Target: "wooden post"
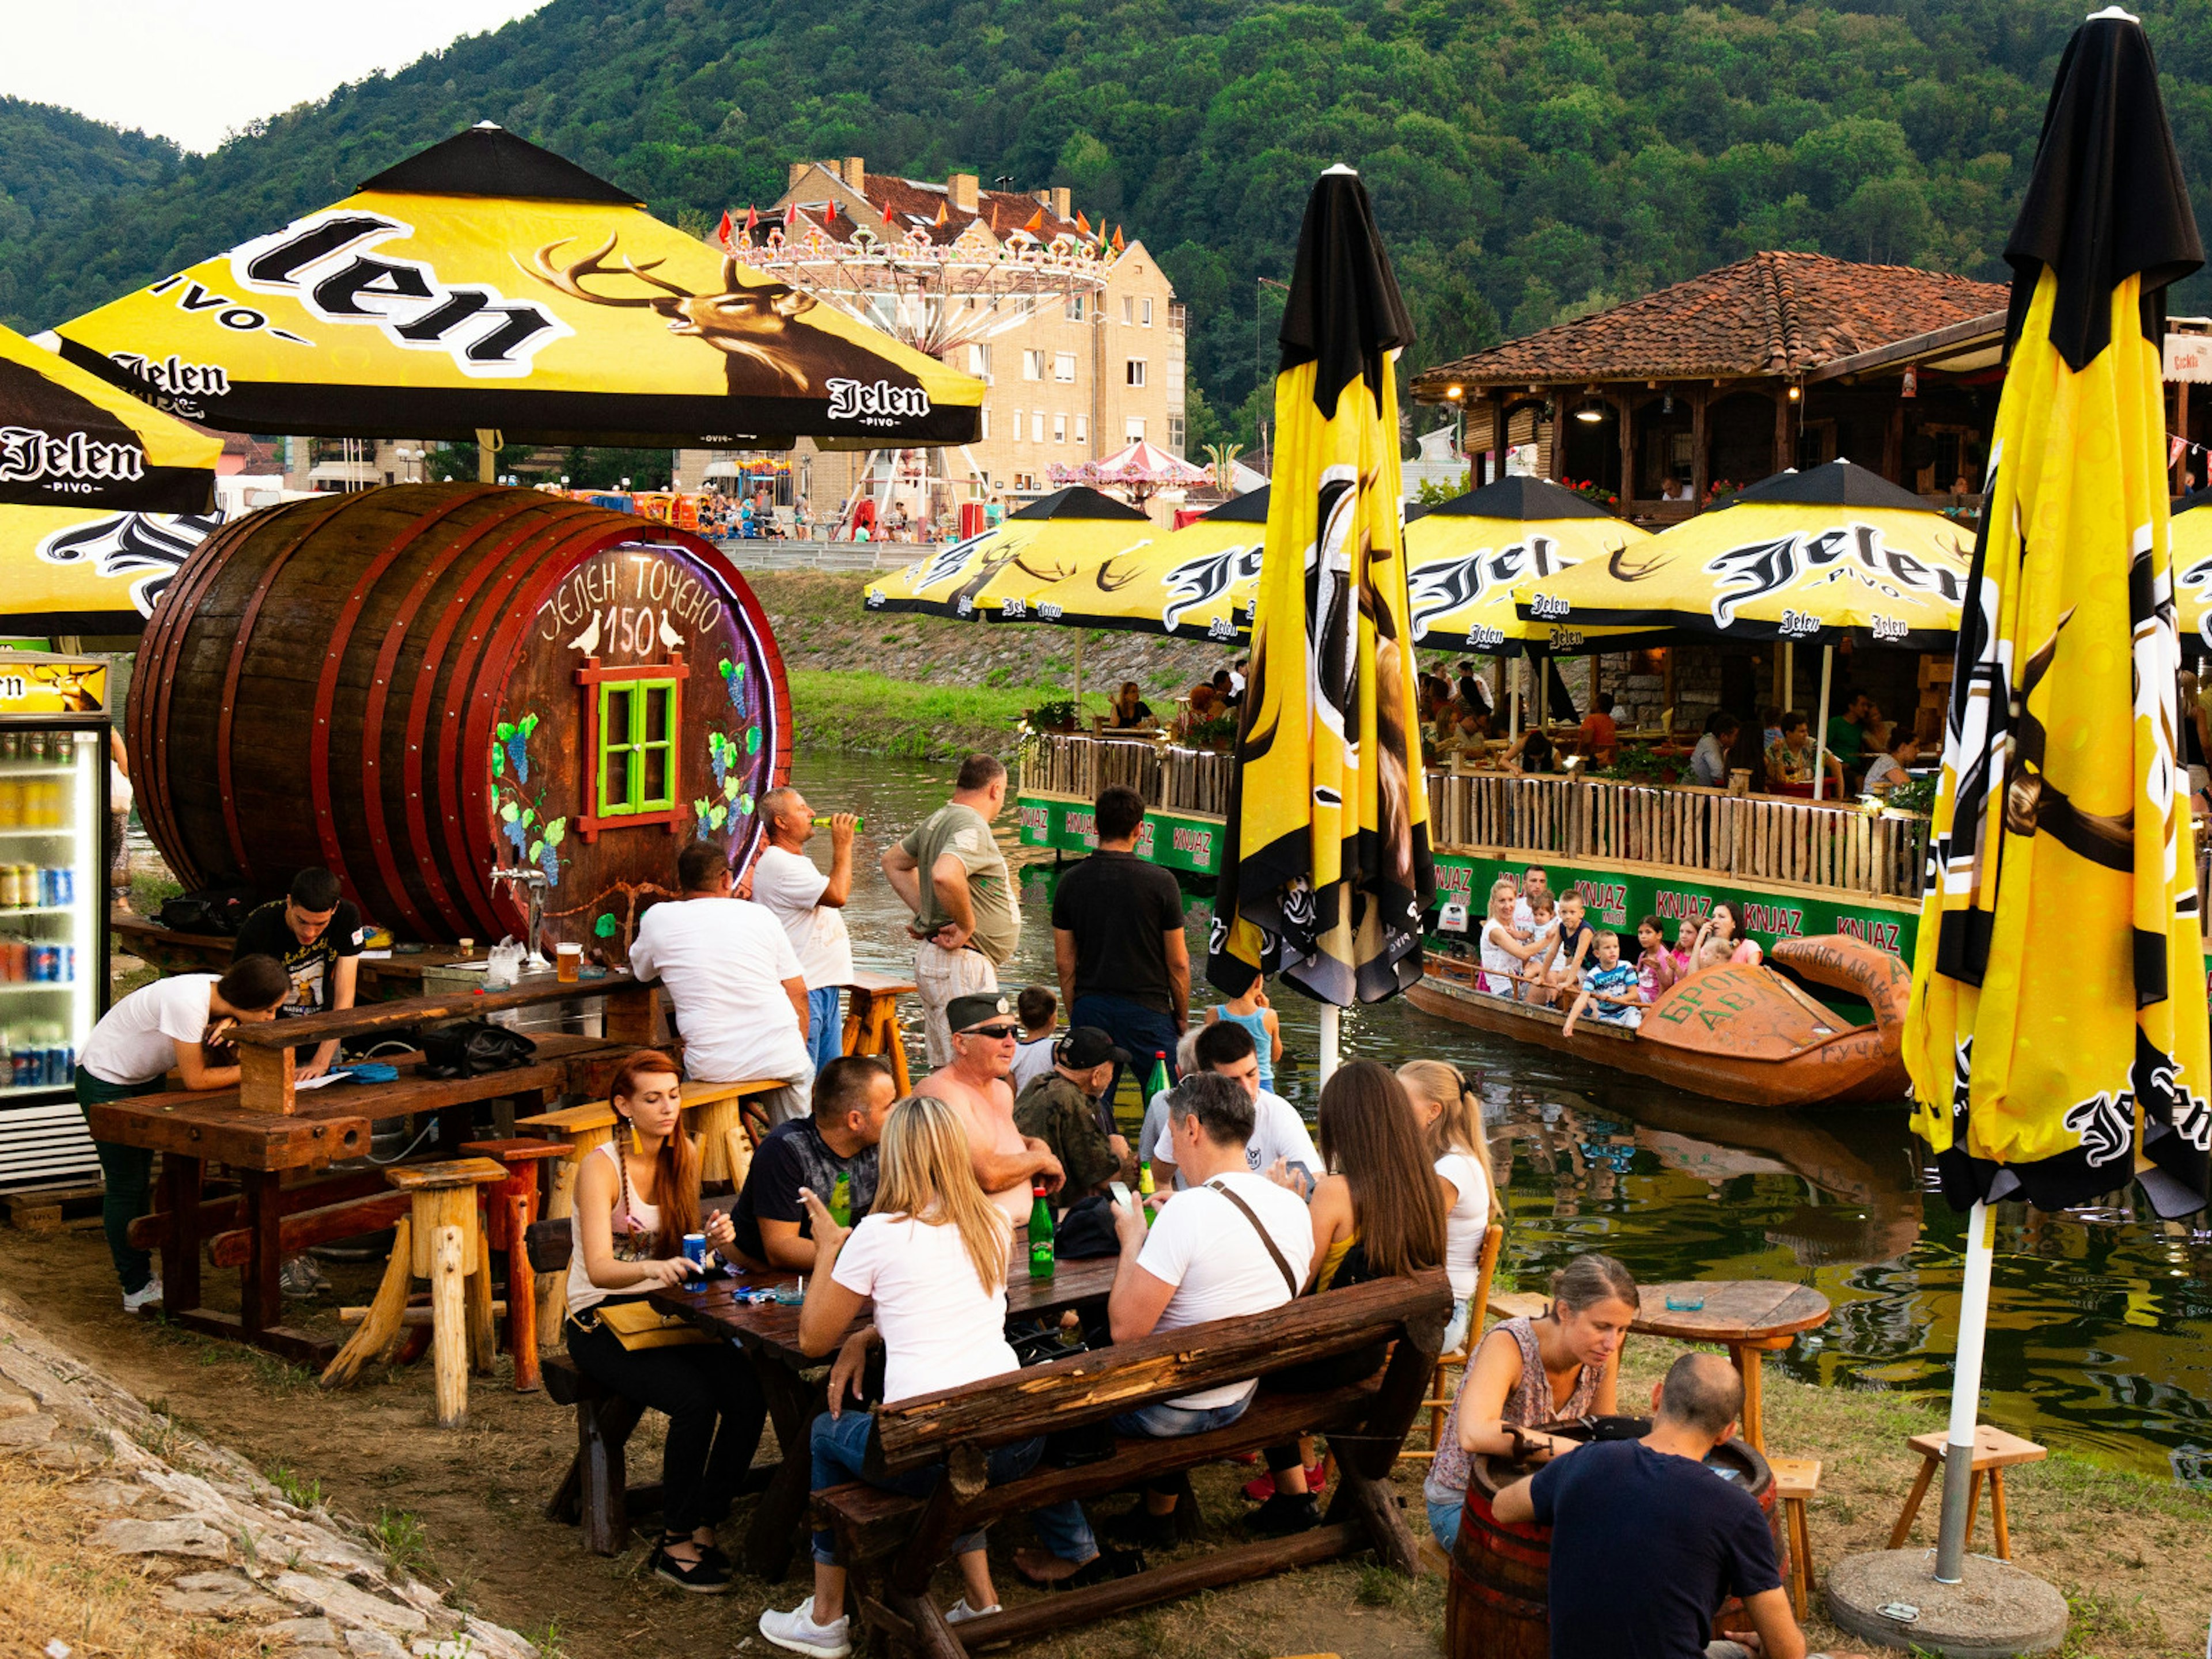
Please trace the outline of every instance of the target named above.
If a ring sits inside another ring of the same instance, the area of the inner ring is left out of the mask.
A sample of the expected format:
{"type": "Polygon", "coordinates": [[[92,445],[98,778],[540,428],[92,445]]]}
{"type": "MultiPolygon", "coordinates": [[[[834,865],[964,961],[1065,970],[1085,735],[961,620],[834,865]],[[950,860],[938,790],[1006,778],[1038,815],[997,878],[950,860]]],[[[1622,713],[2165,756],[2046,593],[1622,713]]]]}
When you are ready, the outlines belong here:
{"type": "Polygon", "coordinates": [[[1633,421],[1633,393],[1632,390],[1624,393],[1619,400],[1618,434],[1621,476],[1620,495],[1620,517],[1627,518],[1633,504],[1634,477],[1633,421]]]}
{"type": "Polygon", "coordinates": [[[467,1362],[464,1294],[466,1230],[450,1224],[439,1224],[431,1232],[428,1254],[433,1316],[436,1421],[441,1428],[457,1428],[465,1421],[467,1362]]]}
{"type": "Polygon", "coordinates": [[[1708,411],[1711,397],[1711,389],[1700,389],[1691,393],[1692,456],[1691,489],[1693,506],[1701,509],[1710,483],[1708,411]]]}
{"type": "Polygon", "coordinates": [[[467,1346],[470,1369],[477,1375],[489,1376],[493,1372],[497,1346],[497,1334],[491,1280],[491,1252],[480,1247],[477,1267],[466,1277],[467,1346]]]}
{"type": "Polygon", "coordinates": [[[476,434],[478,448],[478,482],[483,483],[497,483],[497,454],[503,443],[502,433],[494,428],[476,428],[476,434]]]}
{"type": "Polygon", "coordinates": [[[1815,744],[1814,800],[1823,799],[1825,781],[1826,727],[1828,723],[1832,670],[1832,647],[1824,645],[1814,738],[1815,744]]]}
{"type": "Polygon", "coordinates": [[[1787,385],[1778,383],[1775,392],[1776,414],[1773,471],[1778,473],[1794,466],[1795,459],[1790,441],[1790,401],[1787,385]]]}
{"type": "Polygon", "coordinates": [[[2184,441],[2180,453],[2173,465],[2172,494],[2179,495],[2186,493],[2188,489],[2189,383],[2185,380],[2177,383],[2175,432],[2184,441]]]}
{"type": "Polygon", "coordinates": [[[536,1391],[541,1385],[538,1346],[537,1291],[536,1277],[527,1257],[526,1236],[535,1207],[530,1194],[508,1194],[507,1345],[513,1361],[514,1389],[519,1392],[536,1391]]]}

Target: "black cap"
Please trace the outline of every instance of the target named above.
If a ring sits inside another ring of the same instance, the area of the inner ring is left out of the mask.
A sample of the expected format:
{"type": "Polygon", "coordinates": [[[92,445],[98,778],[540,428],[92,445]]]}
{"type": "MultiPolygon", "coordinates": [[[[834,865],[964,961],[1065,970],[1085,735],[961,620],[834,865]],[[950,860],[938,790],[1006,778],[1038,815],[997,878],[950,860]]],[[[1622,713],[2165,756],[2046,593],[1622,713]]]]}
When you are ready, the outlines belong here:
{"type": "Polygon", "coordinates": [[[948,1029],[954,1033],[960,1033],[988,1022],[999,1016],[1012,1016],[1012,1004],[996,991],[963,995],[951,1000],[946,1006],[948,1029]]]}
{"type": "Polygon", "coordinates": [[[1054,1063],[1080,1071],[1111,1062],[1119,1065],[1133,1064],[1131,1054],[1114,1044],[1109,1034],[1095,1027],[1075,1027],[1058,1041],[1054,1050],[1054,1063]]]}

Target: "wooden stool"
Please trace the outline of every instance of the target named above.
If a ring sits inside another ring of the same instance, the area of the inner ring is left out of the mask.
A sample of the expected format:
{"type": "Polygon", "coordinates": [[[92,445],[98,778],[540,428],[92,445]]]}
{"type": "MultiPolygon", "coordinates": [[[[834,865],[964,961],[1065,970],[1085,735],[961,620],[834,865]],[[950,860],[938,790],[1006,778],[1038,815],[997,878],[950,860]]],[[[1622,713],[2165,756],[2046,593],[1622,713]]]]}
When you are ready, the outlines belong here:
{"type": "Polygon", "coordinates": [[[413,1277],[430,1279],[437,1423],[442,1427],[458,1427],[465,1419],[467,1375],[471,1367],[489,1373],[496,1336],[489,1263],[477,1218],[480,1188],[507,1181],[507,1168],[489,1158],[469,1158],[390,1168],[386,1179],[412,1198],[411,1215],[396,1224],[392,1260],[361,1328],[332,1361],[321,1379],[325,1387],[349,1381],[367,1359],[405,1340],[405,1310],[413,1277]]]}
{"type": "MultiPolygon", "coordinates": [[[[1984,1473],[1989,1475],[1992,1495],[1994,1530],[1998,1559],[2010,1561],[2010,1541],[2002,1472],[2008,1467],[2043,1461],[2048,1455],[2045,1447],[1985,1425],[1977,1425],[1972,1454],[1966,1534],[1971,1542],[1984,1473]]],[[[1924,1459],[1888,1543],[1892,1551],[1904,1547],[1926,1492],[1945,1456],[1948,1430],[1911,1437],[1906,1444],[1924,1459]]]]}
{"type": "Polygon", "coordinates": [[[1429,1410],[1429,1448],[1425,1450],[1402,1450],[1400,1461],[1433,1461],[1437,1455],[1453,1396],[1448,1372],[1464,1369],[1485,1335],[1484,1324],[1491,1303],[1491,1286],[1504,1236],[1503,1225],[1493,1223],[1486,1231],[1479,1255],[1477,1288],[1473,1298],[1464,1347],[1457,1352],[1439,1355],[1432,1375],[1430,1396],[1421,1402],[1429,1410]]]}
{"type": "Polygon", "coordinates": [[[527,1228],[539,1218],[539,1178],[537,1164],[566,1156],[566,1147],[542,1139],[516,1139],[463,1143],[459,1151],[467,1155],[493,1158],[507,1170],[507,1179],[485,1190],[485,1237],[488,1248],[504,1252],[507,1262],[507,1308],[506,1346],[513,1359],[515,1392],[535,1392],[541,1385],[538,1335],[538,1284],[526,1252],[527,1228]]]}
{"type": "Polygon", "coordinates": [[[913,1092],[908,1063],[896,1018],[896,998],[917,991],[915,983],[864,970],[855,970],[853,979],[846,987],[847,1009],[842,1037],[842,1051],[848,1054],[877,1055],[887,1059],[891,1066],[899,1098],[913,1092]]]}
{"type": "Polygon", "coordinates": [[[1817,1493],[1821,1466],[1820,1460],[1770,1456],[1768,1460],[1777,1497],[1784,1506],[1790,1559],[1790,1590],[1796,1615],[1802,1621],[1806,1616],[1813,1578],[1807,1509],[1808,1501],[1817,1493]]]}

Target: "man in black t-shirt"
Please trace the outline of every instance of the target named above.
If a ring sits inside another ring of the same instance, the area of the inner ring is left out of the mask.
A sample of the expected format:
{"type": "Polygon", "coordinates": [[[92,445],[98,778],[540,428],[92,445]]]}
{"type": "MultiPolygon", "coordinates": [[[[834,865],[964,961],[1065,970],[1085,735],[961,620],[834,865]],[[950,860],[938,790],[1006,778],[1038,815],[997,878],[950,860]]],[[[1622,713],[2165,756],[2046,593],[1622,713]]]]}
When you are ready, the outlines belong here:
{"type": "Polygon", "coordinates": [[[1680,1358],[1654,1391],[1655,1425],[1642,1440],[1593,1443],[1565,1454],[1498,1495],[1493,1511],[1499,1522],[1552,1527],[1548,1592],[1551,1659],[1803,1659],[1807,1650],[1780,1577],[1768,1522],[1747,1491],[1705,1462],[1715,1447],[1733,1437],[1742,1405],[1742,1382],[1724,1358],[1706,1352],[1680,1358]],[[1713,1638],[1711,1617],[1730,1595],[1741,1597],[1759,1638],[1759,1647],[1713,1638]]]}
{"type": "Polygon", "coordinates": [[[813,1084],[811,1115],[789,1119],[776,1126],[757,1149],[732,1215],[737,1251],[748,1264],[759,1267],[811,1271],[815,1259],[811,1227],[799,1194],[809,1188],[827,1205],[832,1205],[838,1176],[847,1178],[850,1225],[868,1212],[878,1185],[878,1145],[897,1091],[889,1064],[876,1056],[847,1055],[830,1060],[819,1072],[813,1084]]]}
{"type": "MultiPolygon", "coordinates": [[[[242,924],[234,947],[234,962],[252,955],[270,955],[283,963],[291,981],[291,994],[277,1011],[280,1018],[352,1008],[355,1005],[359,955],[366,933],[356,905],[343,898],[337,877],[324,868],[308,868],[295,875],[286,898],[257,907],[242,924]]],[[[334,1039],[320,1044],[298,1073],[302,1079],[325,1073],[337,1057],[339,1043],[334,1039]]]]}
{"type": "MultiPolygon", "coordinates": [[[[1181,889],[1171,872],[1136,856],[1134,850],[1146,810],[1136,791],[1118,784],[1101,791],[1093,807],[1098,849],[1059,878],[1051,908],[1060,993],[1072,1026],[1096,1027],[1132,1055],[1142,1076],[1154,1054],[1164,1054],[1172,1077],[1175,1051],[1187,1020],[1191,969],[1181,889]]],[[[1103,1097],[1110,1102],[1118,1084],[1118,1065],[1103,1097]]]]}

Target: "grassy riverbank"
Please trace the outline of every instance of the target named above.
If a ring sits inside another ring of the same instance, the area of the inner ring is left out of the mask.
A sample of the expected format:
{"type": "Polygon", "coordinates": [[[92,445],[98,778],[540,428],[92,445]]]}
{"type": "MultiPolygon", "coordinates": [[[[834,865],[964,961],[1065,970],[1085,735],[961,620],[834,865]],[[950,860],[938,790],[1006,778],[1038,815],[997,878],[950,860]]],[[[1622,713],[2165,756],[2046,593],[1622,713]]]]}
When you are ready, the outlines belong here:
{"type": "MultiPolygon", "coordinates": [[[[1066,697],[1066,686],[939,685],[892,678],[875,672],[797,670],[790,672],[795,744],[799,753],[830,749],[924,759],[951,758],[978,751],[1008,756],[1014,750],[1017,725],[1024,711],[1042,701],[1066,697]]],[[[1103,711],[1104,699],[1087,696],[1085,705],[1103,711]]]]}

